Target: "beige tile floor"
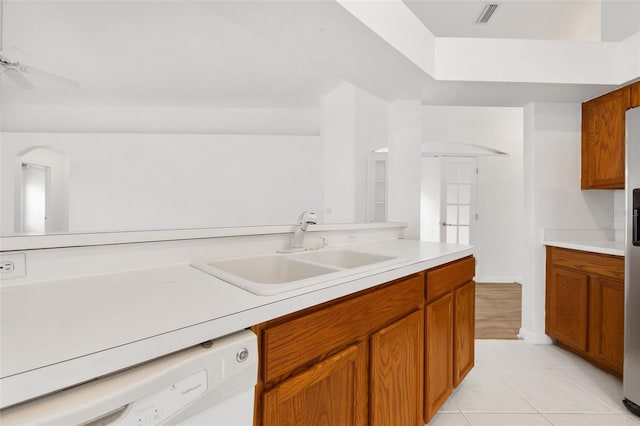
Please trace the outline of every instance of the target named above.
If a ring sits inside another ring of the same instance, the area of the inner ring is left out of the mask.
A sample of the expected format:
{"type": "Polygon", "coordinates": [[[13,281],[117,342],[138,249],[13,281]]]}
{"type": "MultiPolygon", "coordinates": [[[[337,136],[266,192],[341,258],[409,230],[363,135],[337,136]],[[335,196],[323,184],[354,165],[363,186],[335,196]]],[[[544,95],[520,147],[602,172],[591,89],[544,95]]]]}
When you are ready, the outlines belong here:
{"type": "Polygon", "coordinates": [[[627,426],[640,425],[640,418],[632,416],[622,404],[622,382],[617,378],[600,370],[578,357],[553,345],[536,345],[517,340],[476,340],[476,362],[474,368],[428,425],[431,426],[627,426]]]}

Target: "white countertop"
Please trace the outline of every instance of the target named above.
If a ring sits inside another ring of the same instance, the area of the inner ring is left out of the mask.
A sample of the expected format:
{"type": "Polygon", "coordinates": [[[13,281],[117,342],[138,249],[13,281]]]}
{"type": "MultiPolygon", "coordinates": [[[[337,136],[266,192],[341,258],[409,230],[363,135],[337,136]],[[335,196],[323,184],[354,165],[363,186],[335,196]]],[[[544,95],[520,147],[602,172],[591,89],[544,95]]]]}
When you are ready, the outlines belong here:
{"type": "Polygon", "coordinates": [[[597,253],[619,256],[625,256],[625,246],[624,242],[618,241],[545,241],[544,244],[550,246],[597,253]]]}
{"type": "Polygon", "coordinates": [[[3,406],[88,380],[302,309],[365,289],[473,254],[473,247],[406,240],[392,240],[356,245],[349,247],[357,250],[390,254],[403,258],[402,262],[274,296],[258,296],[227,283],[185,264],[121,273],[14,286],[1,289],[0,393],[3,406]]]}

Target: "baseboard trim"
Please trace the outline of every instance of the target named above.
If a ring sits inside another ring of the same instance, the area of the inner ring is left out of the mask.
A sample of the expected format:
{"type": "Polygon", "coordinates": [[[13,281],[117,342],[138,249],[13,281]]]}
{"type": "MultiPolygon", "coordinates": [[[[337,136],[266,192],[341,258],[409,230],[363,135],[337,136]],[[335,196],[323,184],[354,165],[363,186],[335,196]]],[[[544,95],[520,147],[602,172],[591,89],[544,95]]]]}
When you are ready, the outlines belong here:
{"type": "Polygon", "coordinates": [[[552,342],[550,337],[544,333],[534,333],[527,330],[521,327],[518,334],[518,338],[527,342],[537,344],[551,344],[552,342]]]}
{"type": "Polygon", "coordinates": [[[488,276],[477,276],[475,279],[476,283],[518,283],[522,283],[522,277],[488,276]]]}

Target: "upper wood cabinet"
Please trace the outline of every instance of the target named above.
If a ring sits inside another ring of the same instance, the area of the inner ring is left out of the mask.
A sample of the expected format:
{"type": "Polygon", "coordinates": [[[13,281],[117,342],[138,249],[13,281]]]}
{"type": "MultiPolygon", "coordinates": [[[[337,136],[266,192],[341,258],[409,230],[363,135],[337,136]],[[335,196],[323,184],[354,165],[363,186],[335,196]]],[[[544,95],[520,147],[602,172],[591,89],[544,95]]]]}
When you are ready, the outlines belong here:
{"type": "Polygon", "coordinates": [[[629,104],[629,88],[622,88],[582,104],[582,146],[581,150],[582,162],[581,189],[624,189],[625,173],[625,114],[629,104]]]}
{"type": "Polygon", "coordinates": [[[630,108],[640,107],[640,81],[635,83],[630,86],[630,108]]]}
{"type": "Polygon", "coordinates": [[[640,81],[630,85],[598,97],[582,104],[582,110],[581,189],[623,189],[625,182],[625,114],[628,109],[640,106],[640,81]]]}
{"type": "Polygon", "coordinates": [[[582,356],[618,375],[622,375],[624,348],[624,258],[622,257],[551,247],[547,247],[546,316],[546,333],[560,343],[582,356]]]}

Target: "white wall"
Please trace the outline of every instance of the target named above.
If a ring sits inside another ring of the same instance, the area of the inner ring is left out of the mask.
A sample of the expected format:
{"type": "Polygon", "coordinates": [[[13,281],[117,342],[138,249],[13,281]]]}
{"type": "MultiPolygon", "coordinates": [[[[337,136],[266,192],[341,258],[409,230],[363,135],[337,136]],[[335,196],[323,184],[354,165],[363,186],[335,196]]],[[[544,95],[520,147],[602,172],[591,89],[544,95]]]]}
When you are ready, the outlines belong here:
{"type": "MultiPolygon", "coordinates": [[[[387,144],[388,130],[388,103],[346,82],[324,98],[322,109],[310,108],[209,107],[137,106],[71,106],[37,105],[3,106],[1,137],[14,143],[18,134],[26,134],[25,145],[36,143],[44,146],[63,143],[66,134],[74,141],[80,138],[94,147],[97,154],[108,160],[112,169],[132,170],[133,159],[125,159],[107,148],[96,146],[101,142],[118,145],[123,152],[144,149],[121,141],[144,141],[149,148],[161,134],[165,150],[151,154],[152,159],[159,155],[182,155],[196,146],[188,146],[187,141],[206,140],[212,141],[201,154],[193,153],[194,159],[214,156],[211,169],[201,177],[216,175],[219,182],[238,182],[239,177],[262,176],[257,184],[242,183],[235,187],[234,194],[242,200],[243,210],[235,214],[227,211],[205,217],[198,216],[197,209],[185,214],[184,220],[174,222],[178,214],[162,219],[156,217],[144,223],[143,229],[151,227],[229,226],[236,225],[292,223],[301,210],[316,209],[322,222],[365,222],[367,218],[367,173],[369,152],[387,144]],[[225,145],[224,141],[237,146],[225,148],[226,161],[213,148],[225,145]],[[265,159],[263,164],[257,159],[260,155],[265,159]]],[[[119,215],[110,215],[117,221],[109,228],[106,217],[92,227],[85,215],[71,213],[77,217],[70,229],[81,230],[116,229],[136,229],[141,221],[132,215],[128,223],[119,215]]],[[[11,190],[3,193],[2,212],[3,219],[2,234],[11,231],[13,215],[13,199],[11,190]]],[[[146,211],[153,206],[166,208],[171,202],[160,188],[150,188],[144,196],[159,195],[159,200],[147,201],[149,207],[133,207],[130,200],[126,205],[146,211]]],[[[3,191],[11,181],[4,178],[3,191]]],[[[83,151],[84,159],[89,160],[89,151],[83,151]]],[[[145,162],[138,160],[139,167],[144,167],[145,162]]],[[[1,155],[14,155],[6,150],[1,155]]],[[[102,170],[102,165],[98,164],[95,170],[102,170]]]]}
{"type": "Polygon", "coordinates": [[[69,231],[76,232],[115,230],[186,228],[293,223],[301,210],[322,209],[322,160],[322,144],[319,136],[265,135],[119,134],[90,133],[2,133],[2,235],[13,233],[11,196],[13,189],[14,167],[4,167],[24,149],[35,146],[47,146],[70,157],[69,231]]]}
{"type": "Polygon", "coordinates": [[[324,205],[323,214],[325,223],[349,223],[354,221],[355,215],[355,167],[356,115],[356,87],[346,82],[325,95],[322,99],[322,112],[323,116],[322,137],[324,146],[322,159],[324,171],[324,205]]]}
{"type": "Polygon", "coordinates": [[[349,83],[344,83],[323,97],[323,113],[322,132],[324,148],[323,156],[324,166],[324,218],[327,223],[360,223],[367,222],[367,200],[368,187],[367,177],[370,152],[387,144],[388,114],[388,103],[349,83]]]}
{"type": "Polygon", "coordinates": [[[580,191],[580,130],[581,121],[580,104],[530,104],[525,108],[524,123],[525,132],[524,139],[525,166],[524,171],[524,232],[524,264],[522,318],[521,337],[534,342],[548,341],[544,331],[545,307],[545,249],[543,243],[544,229],[600,230],[613,228],[613,191],[580,191]]]}
{"type": "MultiPolygon", "coordinates": [[[[477,282],[520,282],[522,278],[523,156],[523,113],[522,108],[460,107],[424,106],[422,110],[422,143],[437,142],[452,142],[476,144],[506,152],[508,156],[482,156],[478,158],[477,209],[479,217],[476,230],[477,260],[477,282]]],[[[438,235],[433,227],[429,235],[438,235]]],[[[434,220],[430,214],[426,219],[434,220]]],[[[428,189],[423,185],[423,193],[428,189]]]]}
{"type": "Polygon", "coordinates": [[[389,221],[407,222],[408,226],[405,232],[405,238],[418,240],[420,236],[421,158],[420,148],[421,140],[421,106],[419,100],[395,100],[389,108],[388,196],[388,217],[389,221]]]}
{"type": "Polygon", "coordinates": [[[72,153],[70,231],[88,231],[126,229],[153,229],[293,223],[301,210],[316,209],[321,215],[323,202],[321,120],[320,110],[316,108],[260,108],[144,106],[111,106],[3,105],[1,110],[2,174],[1,233],[5,235],[13,232],[13,158],[19,147],[58,146],[72,153]],[[97,185],[89,174],[90,169],[105,177],[97,185]]]}
{"type": "Polygon", "coordinates": [[[78,133],[152,133],[203,134],[254,134],[319,135],[321,124],[320,110],[316,108],[281,108],[179,107],[158,105],[154,106],[85,106],[35,105],[9,106],[3,105],[0,109],[2,132],[78,133]]]}
{"type": "Polygon", "coordinates": [[[422,178],[421,183],[420,228],[420,239],[424,241],[440,241],[440,225],[441,185],[441,159],[436,157],[424,157],[421,161],[421,168],[422,178]]]}
{"type": "Polygon", "coordinates": [[[363,90],[358,89],[356,96],[356,156],[355,177],[356,181],[355,208],[355,223],[368,222],[367,212],[368,195],[368,183],[367,178],[371,153],[375,150],[388,145],[389,104],[363,90]]]}

